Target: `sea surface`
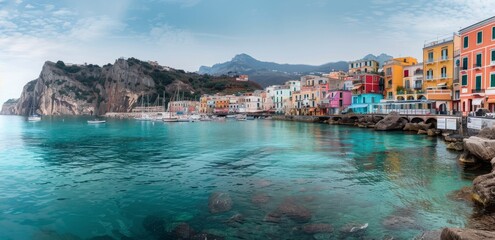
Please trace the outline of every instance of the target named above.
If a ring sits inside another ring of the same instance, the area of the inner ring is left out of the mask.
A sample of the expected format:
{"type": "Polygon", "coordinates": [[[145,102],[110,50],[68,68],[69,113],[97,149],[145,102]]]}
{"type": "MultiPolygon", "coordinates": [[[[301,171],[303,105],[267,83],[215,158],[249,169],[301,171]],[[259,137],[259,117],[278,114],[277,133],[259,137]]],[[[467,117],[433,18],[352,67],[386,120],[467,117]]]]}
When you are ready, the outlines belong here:
{"type": "Polygon", "coordinates": [[[446,226],[464,227],[472,211],[468,204],[447,197],[454,191],[471,184],[472,177],[456,161],[458,154],[447,150],[444,142],[435,138],[399,132],[381,132],[351,127],[267,120],[181,123],[143,122],[131,120],[109,120],[103,125],[88,125],[85,118],[46,117],[40,122],[28,122],[21,116],[0,116],[0,239],[89,239],[97,236],[118,239],[160,239],[159,233],[175,236],[171,233],[179,223],[186,223],[197,232],[205,232],[230,239],[383,239],[390,236],[396,239],[411,239],[427,230],[436,230],[446,226]],[[232,200],[232,208],[226,212],[210,213],[208,204],[211,193],[221,193],[232,200]],[[304,233],[304,226],[315,223],[330,224],[334,231],[325,233],[304,233]]]}

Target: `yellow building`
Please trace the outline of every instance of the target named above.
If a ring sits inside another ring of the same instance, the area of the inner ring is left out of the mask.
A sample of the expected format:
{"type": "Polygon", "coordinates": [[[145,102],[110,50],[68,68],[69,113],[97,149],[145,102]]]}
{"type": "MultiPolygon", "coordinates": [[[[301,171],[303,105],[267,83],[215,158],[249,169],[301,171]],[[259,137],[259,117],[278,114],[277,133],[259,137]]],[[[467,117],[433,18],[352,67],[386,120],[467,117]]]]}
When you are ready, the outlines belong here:
{"type": "Polygon", "coordinates": [[[418,63],[417,59],[412,57],[403,57],[401,58],[395,58],[386,62],[385,63],[383,68],[384,74],[384,78],[385,90],[384,95],[385,99],[390,100],[397,100],[397,93],[404,91],[404,67],[414,65],[418,63]]]}
{"type": "Polygon", "coordinates": [[[424,79],[423,88],[426,93],[426,98],[436,102],[436,107],[440,113],[446,113],[452,110],[453,85],[455,64],[455,60],[454,55],[460,50],[460,37],[456,34],[455,34],[446,38],[429,42],[424,45],[423,52],[423,59],[424,79]]]}

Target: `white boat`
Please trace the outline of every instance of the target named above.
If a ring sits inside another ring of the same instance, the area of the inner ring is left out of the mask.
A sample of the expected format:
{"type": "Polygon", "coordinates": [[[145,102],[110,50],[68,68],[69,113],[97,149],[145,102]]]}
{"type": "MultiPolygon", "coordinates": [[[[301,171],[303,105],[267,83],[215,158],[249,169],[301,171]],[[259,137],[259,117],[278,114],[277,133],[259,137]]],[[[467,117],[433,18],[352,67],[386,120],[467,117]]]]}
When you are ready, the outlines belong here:
{"type": "Polygon", "coordinates": [[[242,114],[237,115],[235,118],[237,121],[246,121],[247,120],[247,116],[242,114]]]}
{"type": "Polygon", "coordinates": [[[193,114],[189,116],[189,120],[192,122],[196,122],[201,120],[202,117],[200,115],[196,114],[193,114]]]}
{"type": "Polygon", "coordinates": [[[206,115],[204,115],[200,117],[200,121],[212,121],[213,119],[206,115]]]}
{"type": "Polygon", "coordinates": [[[27,120],[31,122],[41,121],[41,116],[36,114],[35,115],[31,115],[27,117],[29,118],[27,120]]]}
{"type": "Polygon", "coordinates": [[[185,115],[178,115],[178,117],[177,121],[180,122],[191,122],[191,118],[190,120],[189,116],[185,115]]]}
{"type": "Polygon", "coordinates": [[[41,115],[37,114],[36,109],[36,92],[34,89],[33,99],[30,110],[27,120],[30,122],[34,122],[41,121],[41,115]]]}
{"type": "Polygon", "coordinates": [[[88,120],[87,123],[90,124],[102,124],[106,123],[106,120],[100,120],[97,119],[93,120],[88,120]]]}
{"type": "Polygon", "coordinates": [[[135,118],[136,120],[143,121],[151,121],[154,119],[147,114],[142,114],[142,115],[135,118]]]}

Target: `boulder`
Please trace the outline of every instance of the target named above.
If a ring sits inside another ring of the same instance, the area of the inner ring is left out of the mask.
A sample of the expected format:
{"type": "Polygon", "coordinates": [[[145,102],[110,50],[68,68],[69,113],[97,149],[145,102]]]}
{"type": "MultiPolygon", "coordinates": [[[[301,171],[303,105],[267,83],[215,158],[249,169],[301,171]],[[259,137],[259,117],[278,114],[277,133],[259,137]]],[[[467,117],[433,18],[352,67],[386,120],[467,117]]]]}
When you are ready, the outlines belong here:
{"type": "Polygon", "coordinates": [[[437,136],[438,134],[436,130],[434,129],[428,129],[427,131],[427,135],[430,136],[437,136]]]}
{"type": "Polygon", "coordinates": [[[439,240],[441,236],[442,230],[436,230],[434,231],[426,231],[415,237],[414,240],[439,240]]]}
{"type": "Polygon", "coordinates": [[[495,239],[495,232],[486,231],[480,230],[470,229],[448,228],[444,228],[441,234],[441,240],[484,240],[495,239]]]}
{"type": "Polygon", "coordinates": [[[391,112],[391,113],[377,123],[375,125],[375,129],[379,131],[396,130],[402,130],[407,122],[407,120],[402,118],[401,117],[399,113],[395,112],[391,112]]]}
{"type": "Polygon", "coordinates": [[[233,205],[233,202],[229,194],[227,193],[216,192],[211,194],[209,198],[208,205],[209,210],[212,214],[225,212],[230,211],[233,205]]]}
{"type": "Polygon", "coordinates": [[[282,215],[296,222],[308,222],[312,217],[310,210],[298,203],[292,199],[285,199],[277,208],[276,210],[270,213],[265,217],[265,221],[272,222],[280,222],[282,215]]]}
{"type": "Polygon", "coordinates": [[[470,165],[477,164],[478,162],[477,158],[470,153],[471,152],[465,151],[461,154],[461,155],[458,160],[463,164],[466,165],[470,165]]]}
{"type": "Polygon", "coordinates": [[[426,124],[427,123],[406,123],[403,129],[405,131],[411,131],[418,132],[420,130],[425,130],[425,131],[432,127],[430,123],[426,124]]]}
{"type": "Polygon", "coordinates": [[[428,132],[425,130],[418,130],[418,135],[426,135],[428,132]]]}
{"type": "Polygon", "coordinates": [[[251,201],[252,203],[256,205],[260,205],[268,203],[271,199],[271,196],[268,195],[263,193],[259,193],[252,196],[251,201]]]}
{"type": "Polygon", "coordinates": [[[495,140],[491,139],[484,138],[477,136],[472,136],[472,137],[465,139],[464,140],[464,147],[467,151],[481,160],[488,162],[490,162],[495,156],[495,140]]]}
{"type": "Polygon", "coordinates": [[[464,149],[464,147],[463,142],[450,142],[451,143],[447,144],[447,147],[446,148],[450,150],[461,151],[465,150],[464,149]]]}
{"type": "Polygon", "coordinates": [[[477,203],[481,205],[486,209],[495,209],[495,172],[490,173],[476,177],[473,182],[473,200],[477,203]]]}
{"type": "Polygon", "coordinates": [[[421,228],[416,222],[414,218],[407,216],[392,216],[394,215],[387,217],[382,223],[385,228],[394,230],[411,229],[421,229],[421,228]]]}
{"type": "Polygon", "coordinates": [[[447,142],[462,142],[463,140],[463,136],[462,136],[458,134],[451,134],[453,135],[448,135],[444,136],[444,140],[447,142]]]}
{"type": "Polygon", "coordinates": [[[495,139],[495,127],[486,127],[482,129],[481,129],[477,136],[482,138],[489,139],[495,139]]]}

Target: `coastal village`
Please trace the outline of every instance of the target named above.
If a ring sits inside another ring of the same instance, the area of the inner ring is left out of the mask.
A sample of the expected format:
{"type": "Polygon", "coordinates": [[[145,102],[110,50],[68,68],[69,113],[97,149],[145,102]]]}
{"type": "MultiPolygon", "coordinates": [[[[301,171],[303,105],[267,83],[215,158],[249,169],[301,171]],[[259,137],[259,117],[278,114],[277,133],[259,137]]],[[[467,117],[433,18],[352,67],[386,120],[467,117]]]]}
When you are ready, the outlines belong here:
{"type": "MultiPolygon", "coordinates": [[[[169,110],[179,112],[197,112],[203,114],[225,115],[230,114],[248,114],[267,113],[289,115],[309,115],[316,116],[351,113],[373,113],[386,114],[393,111],[406,114],[423,114],[468,115],[480,109],[490,112],[495,112],[495,17],[491,17],[445,37],[425,42],[422,52],[423,58],[405,57],[392,58],[381,65],[376,60],[358,60],[349,62],[349,72],[336,71],[325,74],[304,75],[298,80],[291,80],[282,85],[273,85],[259,91],[234,95],[203,95],[199,101],[175,101],[170,103],[169,110]]],[[[236,81],[248,81],[249,75],[238,75],[236,81]]]]}

